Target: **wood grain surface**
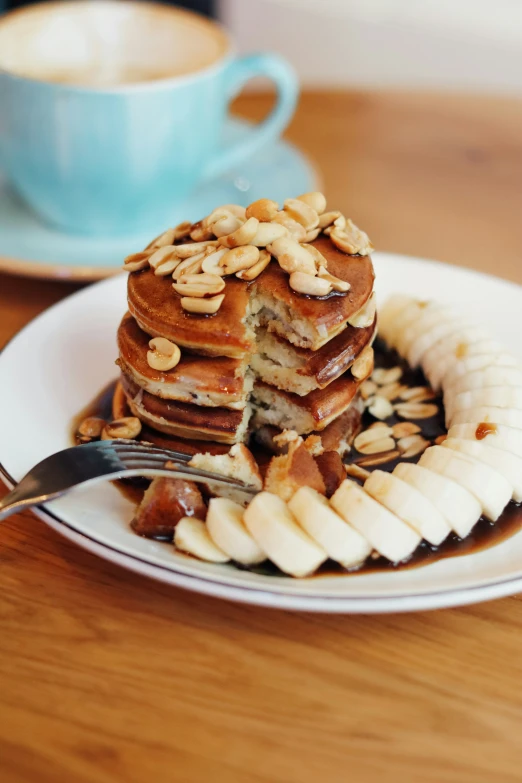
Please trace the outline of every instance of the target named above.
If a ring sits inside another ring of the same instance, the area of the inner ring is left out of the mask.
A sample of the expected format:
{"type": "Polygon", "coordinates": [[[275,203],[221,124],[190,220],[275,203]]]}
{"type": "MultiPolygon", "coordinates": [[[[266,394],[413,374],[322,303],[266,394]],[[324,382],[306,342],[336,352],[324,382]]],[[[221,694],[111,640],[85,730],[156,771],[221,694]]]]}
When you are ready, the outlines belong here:
{"type": "MultiPolygon", "coordinates": [[[[0,546],[0,782],[5,783],[208,783],[303,783],[355,781],[365,783],[518,783],[522,778],[522,654],[522,601],[517,597],[466,608],[407,615],[341,617],[289,613],[232,604],[163,586],[104,562],[67,542],[27,512],[2,523],[0,546]]],[[[369,232],[378,248],[439,258],[521,282],[522,234],[520,216],[522,189],[522,102],[476,97],[363,93],[305,94],[287,136],[306,151],[321,170],[330,204],[342,209],[369,232]]],[[[0,345],[6,341],[31,318],[75,289],[71,285],[0,277],[0,345]]],[[[249,96],[236,105],[248,117],[261,117],[269,104],[269,97],[249,96]]]]}

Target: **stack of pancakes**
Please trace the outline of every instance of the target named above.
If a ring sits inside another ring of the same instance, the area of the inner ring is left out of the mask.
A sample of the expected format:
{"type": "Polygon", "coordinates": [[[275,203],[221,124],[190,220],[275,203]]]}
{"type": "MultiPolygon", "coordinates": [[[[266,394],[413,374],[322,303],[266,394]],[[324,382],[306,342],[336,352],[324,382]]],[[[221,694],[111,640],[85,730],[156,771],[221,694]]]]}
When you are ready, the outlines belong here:
{"type": "Polygon", "coordinates": [[[321,235],[311,243],[326,257],[329,272],[350,284],[348,294],[333,293],[324,298],[303,296],[290,289],[287,275],[274,258],[250,284],[234,276],[227,278],[225,300],[216,315],[208,316],[184,312],[179,296],[173,291],[171,278],[157,276],[151,267],[132,272],[128,279],[128,309],[118,329],[119,364],[121,371],[121,383],[132,413],[154,430],[179,438],[231,444],[245,441],[250,432],[266,428],[273,430],[292,429],[301,434],[322,433],[325,438],[335,430],[338,444],[343,440],[342,421],[351,432],[357,425],[361,408],[358,391],[362,378],[354,378],[349,368],[364,349],[371,344],[375,334],[375,317],[369,325],[358,327],[347,324],[358,312],[371,310],[374,275],[370,256],[350,256],[337,249],[327,236],[321,235]],[[151,337],[164,337],[181,348],[181,361],[170,371],[158,371],[149,366],[147,354],[151,337]]]}

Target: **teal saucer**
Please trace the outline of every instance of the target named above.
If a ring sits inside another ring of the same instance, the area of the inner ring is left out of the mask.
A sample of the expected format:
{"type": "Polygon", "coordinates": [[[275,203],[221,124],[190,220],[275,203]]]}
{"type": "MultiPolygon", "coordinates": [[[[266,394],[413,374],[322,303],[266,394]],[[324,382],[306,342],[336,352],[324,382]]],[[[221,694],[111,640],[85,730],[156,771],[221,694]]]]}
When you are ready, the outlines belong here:
{"type": "MultiPolygon", "coordinates": [[[[0,178],[0,271],[26,276],[89,281],[101,279],[117,272],[125,256],[145,246],[152,239],[148,234],[121,238],[91,238],[63,233],[41,222],[0,178]]],[[[281,140],[266,147],[239,169],[201,187],[187,198],[177,213],[172,215],[172,225],[185,219],[196,220],[220,204],[235,203],[245,205],[263,196],[281,202],[287,197],[318,188],[318,176],[310,162],[293,146],[281,140]]],[[[233,142],[241,136],[252,132],[252,124],[231,118],[226,125],[225,144],[233,142]]]]}

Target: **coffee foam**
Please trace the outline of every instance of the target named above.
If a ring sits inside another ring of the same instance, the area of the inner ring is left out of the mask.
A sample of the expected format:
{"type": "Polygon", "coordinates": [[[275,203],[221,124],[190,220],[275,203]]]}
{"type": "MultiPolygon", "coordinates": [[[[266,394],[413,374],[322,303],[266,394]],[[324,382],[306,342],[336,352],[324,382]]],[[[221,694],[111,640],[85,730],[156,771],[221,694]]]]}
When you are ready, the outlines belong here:
{"type": "Polygon", "coordinates": [[[229,46],[226,35],[219,26],[203,17],[180,9],[149,3],[106,0],[81,1],[30,6],[10,13],[0,18],[0,68],[22,77],[56,83],[100,88],[143,83],[190,74],[211,66],[225,55],[229,46]]]}

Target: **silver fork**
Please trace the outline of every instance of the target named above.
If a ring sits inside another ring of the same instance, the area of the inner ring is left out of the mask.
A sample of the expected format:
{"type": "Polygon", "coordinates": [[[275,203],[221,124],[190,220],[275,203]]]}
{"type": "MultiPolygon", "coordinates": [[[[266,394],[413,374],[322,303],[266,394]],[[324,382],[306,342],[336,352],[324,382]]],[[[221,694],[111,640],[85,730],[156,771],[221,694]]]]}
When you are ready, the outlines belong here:
{"type": "Polygon", "coordinates": [[[0,521],[20,510],[45,503],[62,495],[75,487],[108,480],[136,477],[150,477],[163,476],[238,489],[250,495],[256,494],[257,490],[253,487],[235,479],[191,467],[187,464],[191,457],[183,453],[129,440],[96,441],[94,442],[69,448],[56,453],[37,464],[0,502],[0,521]],[[172,463],[172,467],[164,467],[167,462],[172,463]]]}

